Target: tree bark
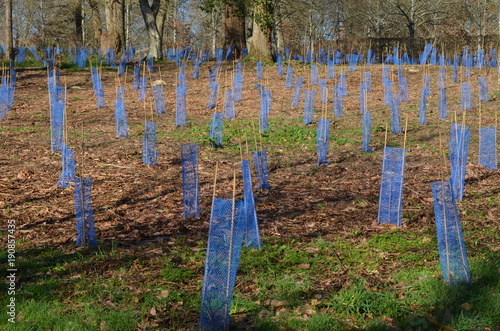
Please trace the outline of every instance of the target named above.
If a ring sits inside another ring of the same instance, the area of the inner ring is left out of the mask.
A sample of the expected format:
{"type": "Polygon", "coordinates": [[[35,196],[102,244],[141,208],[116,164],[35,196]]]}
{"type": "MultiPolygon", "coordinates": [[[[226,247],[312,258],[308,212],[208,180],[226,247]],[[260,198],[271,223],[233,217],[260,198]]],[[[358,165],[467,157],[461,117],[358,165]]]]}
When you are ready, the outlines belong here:
{"type": "Polygon", "coordinates": [[[233,47],[234,54],[234,58],[236,59],[241,57],[243,49],[246,45],[245,28],[245,16],[244,3],[240,0],[233,0],[225,3],[224,14],[225,19],[224,24],[224,46],[225,50],[229,46],[233,47]]]}
{"type": "Polygon", "coordinates": [[[103,53],[109,48],[114,49],[117,54],[121,54],[125,48],[125,7],[124,0],[106,0],[106,25],[107,29],[102,35],[101,46],[103,53]]]}
{"type": "Polygon", "coordinates": [[[83,19],[82,4],[82,0],[78,0],[75,5],[73,9],[73,13],[75,22],[75,44],[80,47],[84,45],[83,26],[83,19]]]}
{"type": "Polygon", "coordinates": [[[250,38],[248,43],[249,49],[249,56],[253,57],[259,61],[266,62],[273,62],[272,49],[272,23],[273,11],[270,3],[266,1],[258,1],[254,9],[252,37],[250,38]]]}
{"type": "Polygon", "coordinates": [[[101,45],[102,29],[102,21],[101,21],[99,9],[98,4],[96,0],[89,0],[88,2],[91,9],[92,17],[92,23],[94,31],[94,40],[93,42],[95,46],[101,45]]]}
{"type": "MultiPolygon", "coordinates": [[[[148,43],[149,47],[148,51],[148,55],[157,58],[162,58],[162,42],[160,33],[158,27],[158,22],[157,18],[162,2],[161,0],[153,0],[152,4],[150,5],[148,0],[139,0],[139,4],[144,21],[148,36],[148,43]]],[[[166,3],[169,0],[165,0],[166,3]]]]}
{"type": "Polygon", "coordinates": [[[12,15],[12,0],[6,0],[5,3],[5,30],[6,52],[6,59],[8,60],[12,60],[12,58],[15,54],[14,55],[13,42],[13,37],[12,30],[13,32],[12,15]]]}

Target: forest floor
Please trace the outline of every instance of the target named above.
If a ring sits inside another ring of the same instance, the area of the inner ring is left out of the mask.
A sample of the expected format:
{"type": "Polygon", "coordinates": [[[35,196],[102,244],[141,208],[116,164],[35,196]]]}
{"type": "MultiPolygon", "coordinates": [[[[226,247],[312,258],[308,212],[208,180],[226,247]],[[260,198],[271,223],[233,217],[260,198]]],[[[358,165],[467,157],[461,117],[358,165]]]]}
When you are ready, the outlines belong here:
{"type": "MultiPolygon", "coordinates": [[[[161,69],[149,74],[150,80],[163,80],[167,114],[151,114],[151,89],[145,102],[138,101],[139,91],[132,89],[132,74],[117,79],[115,70],[105,67],[102,74],[106,104],[105,108],[97,108],[89,70],[62,69],[61,84],[66,86],[67,144],[75,151],[78,175],[93,177],[92,198],[98,244],[96,248],[77,247],[73,188],[56,187],[61,170],[61,155],[50,150],[50,120],[46,70],[19,68],[14,107],[0,123],[0,210],[2,238],[7,238],[7,219],[15,222],[18,309],[16,319],[18,329],[84,329],[196,329],[199,315],[199,298],[203,276],[203,259],[208,233],[212,197],[232,198],[233,170],[237,172],[237,197],[242,194],[240,158],[252,159],[249,152],[265,148],[268,154],[271,189],[254,191],[264,253],[273,264],[291,263],[285,273],[273,272],[274,280],[294,274],[293,287],[301,287],[305,282],[290,270],[313,272],[307,258],[293,263],[281,257],[269,257],[273,249],[312,252],[319,244],[335,243],[329,252],[333,269],[323,269],[316,280],[308,278],[310,291],[297,298],[307,303],[307,308],[284,298],[268,296],[250,277],[260,270],[245,269],[246,258],[241,257],[242,281],[236,281],[234,305],[240,300],[252,302],[251,307],[232,310],[233,329],[315,329],[307,320],[318,314],[335,315],[336,309],[324,303],[363,278],[363,288],[371,293],[375,287],[398,289],[399,280],[390,277],[400,269],[416,270],[423,259],[436,282],[441,278],[436,244],[433,200],[430,183],[450,176],[447,148],[451,122],[464,122],[471,127],[471,135],[464,198],[458,204],[469,258],[493,266],[498,277],[500,246],[500,174],[498,170],[488,170],[478,164],[478,127],[494,126],[500,103],[500,85],[495,71],[474,69],[469,80],[473,86],[474,106],[464,117],[460,107],[460,84],[451,83],[451,67],[447,72],[448,119],[440,121],[437,106],[437,85],[438,67],[404,66],[404,75],[408,80],[410,101],[401,105],[403,128],[407,119],[406,134],[390,134],[390,108],[383,104],[382,66],[358,67],[356,71],[347,73],[348,96],[344,98],[343,117],[334,117],[332,106],[332,80],[328,81],[328,103],[326,107],[319,102],[319,86],[309,86],[309,66],[293,63],[295,75],[306,79],[305,88],[318,89],[314,124],[302,125],[303,97],[299,107],[290,108],[292,89],[284,88],[285,76],[277,75],[275,67],[265,67],[265,79],[257,82],[254,62],[244,62],[243,101],[235,103],[237,117],[224,123],[224,148],[215,150],[210,146],[209,125],[213,110],[207,109],[209,96],[207,63],[203,64],[198,79],[191,79],[192,63],[188,63],[187,127],[175,127],[175,88],[178,69],[172,62],[160,62],[161,69]],[[383,149],[385,145],[406,148],[402,228],[379,226],[377,220],[383,149]],[[191,142],[199,144],[201,218],[183,219],[180,145],[191,142]],[[399,251],[377,252],[382,258],[375,268],[363,267],[365,255],[356,256],[349,265],[349,251],[368,245],[376,238],[389,238],[392,233],[401,240],[413,240],[414,263],[401,263],[408,251],[403,245],[399,251]],[[373,120],[372,153],[361,152],[361,115],[359,109],[359,85],[364,71],[372,72],[372,92],[368,93],[367,105],[373,120]],[[144,120],[157,122],[159,159],[156,166],[142,165],[141,151],[144,120]],[[315,146],[317,121],[323,111],[331,121],[328,166],[318,166],[315,146]],[[128,138],[115,139],[114,104],[116,84],[126,86],[125,103],[130,129],[128,138]],[[273,100],[268,133],[261,136],[256,132],[260,103],[256,82],[270,88],[273,100]],[[431,76],[431,95],[428,102],[427,125],[420,125],[418,115],[424,68],[431,76]],[[491,101],[478,104],[477,77],[488,76],[491,101]],[[130,314],[120,318],[122,324],[108,316],[117,312],[130,314]],[[77,326],[60,321],[65,319],[79,321],[77,326]],[[218,168],[215,190],[214,185],[216,164],[218,168]]],[[[326,329],[387,328],[420,329],[446,327],[452,329],[456,310],[443,310],[438,314],[427,305],[415,323],[408,322],[409,310],[396,316],[356,310],[328,322],[326,329]]],[[[228,63],[221,70],[218,109],[222,111],[222,96],[231,84],[233,65],[228,63]]],[[[499,320],[484,324],[485,329],[500,329],[499,320]]],[[[498,299],[499,285],[497,280],[491,288],[491,296],[498,299]]],[[[336,66],[336,77],[347,67],[336,66]]],[[[250,252],[251,259],[258,260],[258,253],[250,252]]],[[[396,80],[396,67],[392,67],[392,77],[396,80]]],[[[3,316],[0,325],[9,324],[3,316]]],[[[473,274],[477,264],[471,263],[473,274]]]]}

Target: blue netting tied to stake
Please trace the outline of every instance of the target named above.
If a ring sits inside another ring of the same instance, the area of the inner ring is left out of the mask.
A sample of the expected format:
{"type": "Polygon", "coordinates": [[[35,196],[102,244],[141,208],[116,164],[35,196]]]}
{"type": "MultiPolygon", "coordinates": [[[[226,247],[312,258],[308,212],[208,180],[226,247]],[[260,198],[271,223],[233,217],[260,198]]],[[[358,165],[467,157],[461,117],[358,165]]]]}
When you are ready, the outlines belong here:
{"type": "Polygon", "coordinates": [[[322,165],[328,165],[327,156],[329,144],[330,136],[330,120],[326,118],[320,118],[318,124],[317,132],[316,147],[318,158],[317,166],[322,165]]]}
{"type": "Polygon", "coordinates": [[[319,82],[321,99],[321,103],[326,104],[327,102],[327,80],[325,79],[320,79],[319,82]]]}
{"type": "Polygon", "coordinates": [[[367,95],[367,91],[366,86],[364,82],[361,82],[360,85],[359,101],[360,107],[360,113],[363,114],[367,109],[367,99],[366,101],[367,95]]]}
{"type": "Polygon", "coordinates": [[[64,115],[65,103],[57,102],[52,105],[51,110],[51,116],[50,120],[51,126],[51,150],[54,152],[62,152],[63,139],[64,129],[64,115]]]}
{"type": "Polygon", "coordinates": [[[371,71],[368,71],[363,73],[363,81],[368,92],[371,92],[371,85],[372,87],[371,78],[371,71]]]}
{"type": "Polygon", "coordinates": [[[398,134],[402,133],[401,121],[400,100],[399,96],[398,94],[394,94],[392,98],[392,101],[390,106],[391,114],[390,113],[391,121],[391,133],[394,134],[398,134]]]}
{"type": "Polygon", "coordinates": [[[256,64],[256,77],[259,81],[263,79],[263,63],[259,61],[256,64]]]}
{"type": "Polygon", "coordinates": [[[300,101],[303,83],[304,83],[304,79],[300,77],[296,77],[292,96],[291,107],[294,108],[298,107],[300,101]]]}
{"type": "Polygon", "coordinates": [[[198,144],[190,143],[181,145],[181,155],[182,177],[183,196],[184,208],[184,218],[200,218],[200,197],[199,186],[198,163],[198,151],[199,149],[198,144]]]}
{"type": "Polygon", "coordinates": [[[496,170],[498,169],[497,142],[497,127],[483,127],[479,129],[479,159],[478,163],[487,169],[496,170]]]}
{"type": "Polygon", "coordinates": [[[266,150],[261,150],[263,151],[255,151],[253,152],[254,160],[254,164],[257,171],[257,177],[258,183],[261,184],[255,188],[259,189],[270,189],[271,187],[269,183],[267,181],[269,176],[268,165],[267,154],[266,150]]]}
{"type": "Polygon", "coordinates": [[[157,126],[155,122],[145,122],[145,129],[142,141],[142,156],[143,164],[148,165],[156,165],[158,157],[157,136],[157,131],[156,133],[157,126]]]}
{"type": "Polygon", "coordinates": [[[390,223],[400,227],[402,223],[403,195],[405,159],[405,149],[385,146],[382,169],[382,174],[380,190],[379,207],[377,223],[381,224],[390,223]]]}
{"type": "Polygon", "coordinates": [[[333,107],[334,115],[337,117],[342,117],[343,115],[343,98],[342,87],[339,85],[335,85],[333,88],[333,107]]]}
{"type": "Polygon", "coordinates": [[[427,100],[428,92],[426,87],[423,87],[422,89],[420,102],[419,115],[419,123],[422,125],[426,125],[428,124],[426,116],[427,114],[427,100]]]}
{"type": "Polygon", "coordinates": [[[90,246],[97,245],[96,235],[94,227],[94,218],[91,199],[92,181],[92,177],[75,177],[74,197],[76,221],[76,228],[78,235],[76,239],[76,244],[79,246],[90,246]]]}
{"type": "Polygon", "coordinates": [[[440,88],[439,91],[438,103],[439,119],[446,119],[448,115],[447,101],[446,92],[446,88],[440,88]]]}
{"type": "Polygon", "coordinates": [[[259,229],[254,197],[250,165],[250,161],[244,159],[241,164],[242,164],[242,172],[244,191],[244,204],[246,220],[246,227],[244,241],[246,247],[251,248],[262,249],[262,242],[259,229]]]}
{"type": "Polygon", "coordinates": [[[391,105],[393,96],[394,84],[389,80],[384,80],[383,84],[383,88],[384,94],[383,99],[384,105],[389,106],[391,105]]]}
{"type": "Polygon", "coordinates": [[[431,183],[432,192],[434,200],[434,208],[436,224],[436,229],[441,269],[444,282],[449,285],[457,285],[461,283],[470,284],[471,280],[465,244],[457,206],[449,180],[445,180],[431,183]]]}
{"type": "Polygon", "coordinates": [[[400,77],[399,80],[398,85],[400,101],[403,102],[410,102],[408,90],[407,78],[405,77],[400,77]]]}
{"type": "Polygon", "coordinates": [[[195,79],[199,78],[199,74],[200,66],[202,62],[201,60],[197,59],[196,58],[193,69],[192,78],[195,79]]]}
{"type": "Polygon", "coordinates": [[[234,119],[236,115],[235,108],[234,99],[232,90],[227,90],[226,92],[224,106],[224,118],[227,119],[234,119]]]}
{"type": "Polygon", "coordinates": [[[209,233],[205,263],[204,277],[202,287],[199,328],[204,331],[219,331],[229,330],[230,324],[230,310],[233,293],[240,257],[245,229],[246,221],[243,200],[238,200],[234,201],[226,199],[213,198],[209,233]]]}
{"type": "Polygon", "coordinates": [[[420,65],[425,65],[430,54],[433,48],[432,44],[426,44],[423,52],[420,56],[420,65]]]}
{"type": "Polygon", "coordinates": [[[431,76],[429,75],[423,75],[423,87],[426,88],[426,92],[427,96],[429,96],[431,95],[430,88],[431,76]]]}
{"type": "Polygon", "coordinates": [[[178,126],[186,126],[187,124],[186,103],[186,99],[187,87],[185,86],[176,86],[176,108],[175,125],[178,126]]]}
{"type": "Polygon", "coordinates": [[[40,62],[42,62],[41,58],[38,55],[34,47],[30,47],[29,50],[35,60],[35,61],[40,62]]]}
{"type": "Polygon", "coordinates": [[[348,71],[350,72],[354,72],[356,70],[356,66],[358,61],[358,54],[350,54],[349,60],[348,71]]]}
{"type": "Polygon", "coordinates": [[[147,91],[148,77],[141,77],[140,80],[140,86],[139,91],[140,89],[139,97],[138,101],[144,101],[146,98],[147,91]]]}
{"type": "Polygon", "coordinates": [[[333,60],[329,59],[327,62],[327,79],[334,79],[335,77],[335,65],[333,60]]]}
{"type": "Polygon", "coordinates": [[[287,67],[287,72],[285,82],[285,88],[291,88],[293,85],[293,70],[291,65],[289,64],[287,67]]]}
{"type": "Polygon", "coordinates": [[[238,101],[242,101],[242,95],[243,81],[243,77],[242,73],[238,74],[235,74],[234,78],[233,89],[233,100],[237,102],[238,101]]]}
{"type": "Polygon", "coordinates": [[[217,101],[218,95],[219,84],[214,82],[214,83],[211,84],[210,89],[211,89],[209,99],[209,103],[207,106],[208,109],[214,109],[216,105],[217,101]]]}
{"type": "Polygon", "coordinates": [[[163,89],[163,85],[159,84],[161,85],[152,86],[152,91],[154,103],[155,111],[158,114],[166,114],[166,109],[164,93],[163,89]]]}
{"type": "Polygon", "coordinates": [[[482,102],[486,102],[490,100],[489,95],[489,90],[488,86],[487,77],[485,76],[478,78],[479,94],[479,100],[482,102]]]}
{"type": "Polygon", "coordinates": [[[304,103],[304,107],[303,124],[307,125],[312,123],[314,118],[314,107],[316,92],[316,90],[305,90],[304,93],[305,99],[304,103]]]}
{"type": "Polygon", "coordinates": [[[446,86],[446,68],[441,68],[439,69],[438,82],[438,88],[445,88],[446,86]]]}
{"type": "Polygon", "coordinates": [[[223,146],[223,127],[224,123],[223,114],[220,112],[216,112],[212,114],[212,120],[211,120],[209,136],[212,147],[216,149],[224,147],[223,146]]]}
{"type": "Polygon", "coordinates": [[[283,65],[282,58],[283,57],[279,56],[277,58],[277,71],[278,75],[283,75],[285,74],[283,70],[283,65]]]}
{"type": "Polygon", "coordinates": [[[115,104],[115,120],[116,138],[121,138],[128,137],[128,120],[124,104],[125,87],[124,86],[117,87],[117,92],[115,104]]]}
{"type": "Polygon", "coordinates": [[[56,185],[60,187],[68,187],[75,182],[76,170],[76,162],[74,154],[72,150],[64,143],[62,146],[62,172],[56,185]]]}
{"type": "Polygon", "coordinates": [[[318,70],[317,66],[313,64],[312,66],[311,64],[310,79],[311,85],[317,85],[318,83],[318,78],[319,80],[318,74],[318,70]]]}
{"type": "Polygon", "coordinates": [[[361,149],[362,152],[372,153],[372,148],[369,146],[371,138],[372,125],[372,121],[370,112],[367,110],[363,113],[362,122],[362,133],[363,141],[361,149]]]}
{"type": "Polygon", "coordinates": [[[269,122],[268,118],[272,105],[272,96],[269,88],[265,88],[260,84],[256,84],[257,89],[258,88],[260,97],[260,101],[259,124],[259,130],[262,134],[268,132],[269,128],[269,122]]]}
{"type": "Polygon", "coordinates": [[[345,72],[342,72],[339,77],[338,80],[339,91],[341,92],[343,97],[348,96],[347,81],[345,72]]]}
{"type": "Polygon", "coordinates": [[[472,109],[472,91],[471,84],[468,82],[463,82],[461,85],[461,110],[468,110],[472,109]]]}
{"type": "Polygon", "coordinates": [[[140,85],[141,69],[140,65],[136,65],[134,66],[133,77],[133,89],[138,90],[140,89],[140,85]]]}
{"type": "Polygon", "coordinates": [[[458,123],[452,123],[450,131],[449,150],[451,173],[450,181],[452,186],[454,198],[458,201],[462,200],[464,195],[466,168],[471,133],[468,126],[464,126],[458,123]]]}

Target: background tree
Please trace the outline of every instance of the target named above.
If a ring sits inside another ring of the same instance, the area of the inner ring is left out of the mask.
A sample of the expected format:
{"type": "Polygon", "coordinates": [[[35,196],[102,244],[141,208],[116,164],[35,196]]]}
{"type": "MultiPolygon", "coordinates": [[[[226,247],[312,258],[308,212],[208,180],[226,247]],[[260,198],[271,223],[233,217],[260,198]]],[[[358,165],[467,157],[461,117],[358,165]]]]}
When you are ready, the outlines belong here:
{"type": "Polygon", "coordinates": [[[12,13],[12,0],[6,0],[5,3],[5,26],[4,30],[5,32],[6,52],[5,50],[6,59],[10,60],[13,55],[14,55],[13,42],[13,36],[12,13]]]}

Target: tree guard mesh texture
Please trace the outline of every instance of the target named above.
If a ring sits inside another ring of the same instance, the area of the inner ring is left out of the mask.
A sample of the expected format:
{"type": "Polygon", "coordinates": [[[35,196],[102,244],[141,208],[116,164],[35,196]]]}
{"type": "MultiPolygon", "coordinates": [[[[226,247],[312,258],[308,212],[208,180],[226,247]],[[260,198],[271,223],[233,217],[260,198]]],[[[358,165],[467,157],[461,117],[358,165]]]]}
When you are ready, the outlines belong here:
{"type": "Polygon", "coordinates": [[[377,223],[381,224],[390,223],[400,227],[402,223],[403,195],[405,159],[405,148],[384,147],[384,153],[382,169],[382,174],[380,190],[379,207],[377,223]]]}
{"type": "Polygon", "coordinates": [[[342,117],[343,115],[343,98],[342,87],[336,84],[333,88],[333,105],[334,115],[337,117],[342,117]]]}
{"type": "Polygon", "coordinates": [[[207,106],[208,109],[214,109],[216,105],[217,102],[219,85],[218,83],[212,83],[210,87],[211,90],[209,98],[209,103],[207,106]]]}
{"type": "Polygon", "coordinates": [[[422,89],[420,102],[419,115],[419,123],[422,125],[427,125],[428,123],[426,118],[427,108],[427,102],[428,92],[426,87],[423,87],[422,89]]]}
{"type": "Polygon", "coordinates": [[[343,97],[348,96],[347,81],[345,72],[342,72],[339,77],[338,82],[339,90],[342,94],[343,97]]]}
{"type": "Polygon", "coordinates": [[[147,89],[148,77],[141,77],[140,80],[139,97],[138,101],[144,101],[146,98],[147,93],[147,89]]]}
{"type": "Polygon", "coordinates": [[[200,315],[199,328],[204,331],[229,330],[230,322],[230,309],[242,245],[246,222],[243,201],[239,200],[233,202],[233,200],[213,198],[209,234],[205,262],[205,266],[201,297],[200,315]]]}
{"type": "Polygon", "coordinates": [[[155,122],[145,122],[145,129],[142,142],[143,143],[142,150],[142,154],[143,164],[150,165],[156,165],[158,157],[157,138],[157,133],[156,131],[157,127],[155,122]]]}
{"type": "Polygon", "coordinates": [[[361,149],[361,151],[371,153],[372,149],[369,145],[371,139],[372,123],[371,115],[369,111],[365,110],[363,114],[362,121],[362,133],[363,141],[361,149]]]}
{"type": "Polygon", "coordinates": [[[181,145],[181,155],[182,177],[183,196],[184,206],[184,218],[200,218],[200,199],[199,186],[198,163],[198,152],[199,148],[197,144],[190,143],[181,145]]]}
{"type": "Polygon", "coordinates": [[[449,180],[445,180],[431,183],[432,192],[434,200],[434,207],[437,237],[441,269],[444,282],[449,285],[457,285],[461,283],[470,284],[471,280],[466,249],[459,216],[459,213],[449,180]]]}
{"type": "Polygon", "coordinates": [[[199,78],[199,74],[200,66],[202,62],[201,60],[197,59],[196,58],[193,69],[192,78],[195,79],[199,78]]]}
{"type": "Polygon", "coordinates": [[[489,90],[488,85],[487,78],[485,75],[484,77],[480,77],[478,78],[479,92],[479,98],[481,102],[485,102],[489,101],[489,90]]]}
{"type": "Polygon", "coordinates": [[[383,84],[384,90],[384,95],[383,99],[384,105],[389,106],[391,105],[393,96],[393,91],[394,83],[389,80],[384,80],[383,84]]]}
{"type": "Polygon", "coordinates": [[[439,69],[438,82],[438,88],[445,88],[446,86],[446,68],[441,68],[439,69]]]}
{"type": "Polygon", "coordinates": [[[117,87],[117,92],[115,104],[115,121],[116,137],[121,138],[128,137],[128,121],[124,104],[125,87],[117,87]]]}
{"type": "Polygon", "coordinates": [[[283,75],[285,74],[283,70],[283,65],[282,58],[283,57],[279,56],[277,58],[277,74],[279,75],[283,75]]]}
{"type": "Polygon", "coordinates": [[[136,65],[134,66],[133,77],[133,89],[138,90],[140,89],[140,85],[141,69],[140,65],[136,65]]]}
{"type": "Polygon", "coordinates": [[[258,183],[261,184],[255,188],[259,189],[270,189],[271,187],[269,183],[267,182],[269,175],[268,167],[267,154],[266,150],[261,150],[263,151],[255,151],[253,152],[254,160],[254,164],[257,171],[257,177],[258,183]]]}
{"type": "Polygon", "coordinates": [[[446,88],[440,88],[439,91],[438,101],[439,119],[446,119],[448,115],[447,101],[446,92],[446,88]]]}
{"type": "Polygon", "coordinates": [[[223,138],[223,123],[224,125],[223,114],[220,112],[216,112],[212,114],[212,120],[210,126],[210,140],[212,147],[216,148],[222,148],[223,138]]]}
{"type": "Polygon", "coordinates": [[[391,114],[391,133],[394,134],[398,134],[402,133],[401,121],[400,102],[399,94],[394,94],[392,98],[392,101],[390,106],[391,114]]]}
{"type": "Polygon", "coordinates": [[[249,248],[255,248],[259,249],[262,248],[262,242],[259,229],[254,197],[253,193],[253,189],[250,165],[250,161],[246,160],[242,160],[242,171],[244,191],[244,204],[246,223],[245,237],[244,238],[245,246],[249,248]]]}
{"type": "Polygon", "coordinates": [[[405,77],[400,77],[399,80],[398,85],[400,101],[403,102],[409,102],[409,94],[408,89],[407,78],[405,77]]]}
{"type": "Polygon", "coordinates": [[[231,90],[227,90],[226,92],[224,106],[224,118],[227,119],[234,119],[236,115],[233,95],[233,91],[231,90]]]}
{"type": "Polygon", "coordinates": [[[321,99],[321,103],[326,104],[327,102],[327,80],[325,79],[320,79],[319,82],[321,99]]]}
{"type": "Polygon", "coordinates": [[[335,65],[333,60],[329,59],[327,63],[327,79],[335,79],[335,65]]]}
{"type": "Polygon", "coordinates": [[[94,219],[91,199],[92,179],[91,177],[75,177],[74,197],[76,221],[76,228],[78,235],[76,239],[76,243],[78,246],[97,245],[96,236],[94,226],[94,219]]]}
{"type": "Polygon", "coordinates": [[[317,166],[322,165],[328,165],[327,156],[329,144],[330,136],[330,120],[325,118],[320,118],[318,123],[317,134],[316,147],[318,158],[317,166]]]}
{"type": "Polygon", "coordinates": [[[296,77],[292,95],[291,107],[294,108],[298,107],[300,101],[303,83],[304,83],[304,79],[300,77],[296,77]]]}
{"type": "Polygon", "coordinates": [[[360,113],[363,114],[367,109],[366,110],[367,105],[366,98],[368,91],[367,92],[366,86],[364,82],[361,82],[360,85],[359,101],[360,105],[360,113]]]}
{"type": "Polygon", "coordinates": [[[314,116],[314,105],[316,93],[316,90],[305,90],[304,93],[305,99],[304,103],[304,107],[303,124],[305,125],[310,124],[313,122],[314,116]]]}
{"type": "Polygon", "coordinates": [[[256,79],[259,81],[263,79],[263,63],[259,61],[256,64],[256,79]]]}
{"type": "Polygon", "coordinates": [[[65,104],[60,102],[56,102],[52,107],[50,111],[51,113],[50,121],[51,125],[51,150],[54,152],[62,152],[63,137],[64,129],[64,114],[65,104]]]}
{"type": "Polygon", "coordinates": [[[311,85],[315,85],[314,86],[318,84],[318,69],[316,65],[311,65],[310,76],[310,81],[311,85]]]}
{"type": "Polygon", "coordinates": [[[371,79],[371,71],[368,71],[363,73],[363,81],[365,84],[366,88],[368,92],[371,92],[371,88],[372,84],[371,79]]]}
{"type": "Polygon", "coordinates": [[[479,161],[478,163],[488,169],[495,170],[499,169],[498,168],[497,143],[497,127],[484,127],[479,129],[479,161]]]}
{"type": "Polygon", "coordinates": [[[242,101],[242,96],[243,78],[242,73],[234,76],[233,93],[233,100],[236,101],[242,101]]]}
{"type": "MultiPolygon", "coordinates": [[[[41,58],[38,55],[34,47],[30,47],[29,50],[35,60],[35,61],[40,62],[42,62],[41,58]]],[[[80,69],[80,66],[79,67],[80,69]]]]}
{"type": "Polygon", "coordinates": [[[186,104],[186,97],[187,87],[185,86],[177,86],[176,89],[176,108],[175,125],[178,126],[185,126],[187,125],[186,104]]]}
{"type": "Polygon", "coordinates": [[[166,109],[164,93],[163,89],[163,85],[155,85],[157,86],[152,86],[152,91],[154,103],[155,111],[158,114],[166,114],[166,109]]]}
{"type": "Polygon", "coordinates": [[[349,60],[348,71],[350,72],[354,72],[356,70],[356,66],[358,61],[358,54],[350,54],[349,60]]]}
{"type": "Polygon", "coordinates": [[[285,82],[285,88],[291,88],[293,83],[293,70],[291,65],[288,65],[287,70],[287,72],[285,82]]]}
{"type": "Polygon", "coordinates": [[[74,153],[66,144],[62,144],[62,172],[56,185],[60,187],[69,187],[75,181],[76,167],[76,163],[74,153]]]}
{"type": "Polygon", "coordinates": [[[456,201],[460,201],[463,199],[465,182],[466,168],[470,138],[471,133],[468,126],[463,126],[458,123],[452,123],[451,125],[449,145],[449,152],[451,171],[450,181],[453,189],[453,195],[456,201]]]}

